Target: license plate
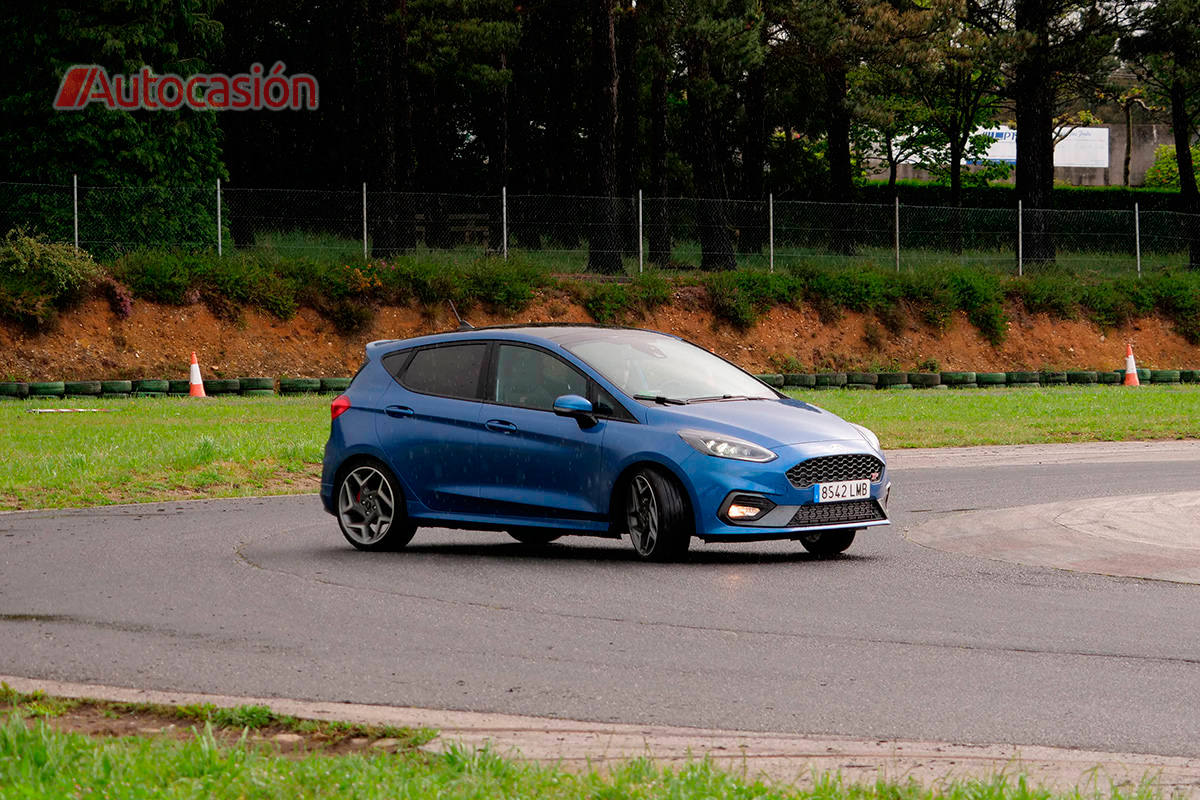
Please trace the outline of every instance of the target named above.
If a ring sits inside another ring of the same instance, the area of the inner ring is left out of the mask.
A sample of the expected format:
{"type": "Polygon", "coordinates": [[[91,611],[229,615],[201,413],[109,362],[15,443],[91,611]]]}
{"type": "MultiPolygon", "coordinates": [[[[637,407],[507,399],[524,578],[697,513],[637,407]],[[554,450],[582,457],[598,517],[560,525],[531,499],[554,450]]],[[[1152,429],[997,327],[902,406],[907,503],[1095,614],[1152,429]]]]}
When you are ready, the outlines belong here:
{"type": "Polygon", "coordinates": [[[859,480],[824,483],[814,485],[814,502],[819,503],[853,500],[868,498],[870,494],[870,481],[865,480],[859,480]]]}

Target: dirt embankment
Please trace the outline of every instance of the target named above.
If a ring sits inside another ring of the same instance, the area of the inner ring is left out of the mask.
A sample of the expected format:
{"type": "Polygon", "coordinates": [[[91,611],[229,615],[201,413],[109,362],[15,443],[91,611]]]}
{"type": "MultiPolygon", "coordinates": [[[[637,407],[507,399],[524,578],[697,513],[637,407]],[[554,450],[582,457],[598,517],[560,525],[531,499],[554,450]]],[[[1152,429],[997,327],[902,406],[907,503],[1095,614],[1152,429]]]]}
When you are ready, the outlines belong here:
{"type": "MultiPolygon", "coordinates": [[[[956,314],[943,332],[909,316],[897,330],[886,329],[875,316],[848,312],[836,324],[824,324],[812,308],[776,307],[747,332],[716,322],[693,291],[677,291],[674,302],[630,323],[679,334],[757,372],[775,371],[965,369],[997,371],[1023,369],[1114,369],[1123,365],[1126,342],[1133,343],[1139,366],[1155,368],[1200,368],[1200,347],[1189,345],[1167,321],[1153,316],[1107,332],[1085,321],[1058,320],[1010,309],[1011,322],[1005,342],[996,348],[986,342],[962,314],[956,314]]],[[[366,331],[344,337],[312,309],[301,309],[293,319],[284,321],[248,309],[237,323],[218,319],[202,304],[179,308],[137,301],[129,318],[118,320],[104,300],[92,300],[62,316],[57,331],[34,335],[0,324],[0,380],[94,379],[186,376],[191,351],[196,351],[206,377],[278,376],[336,376],[353,374],[361,362],[365,343],[376,339],[405,337],[452,329],[455,324],[448,308],[382,307],[366,331]]],[[[475,309],[466,315],[475,325],[533,322],[591,322],[588,313],[560,292],[546,292],[524,311],[508,317],[475,309]]]]}

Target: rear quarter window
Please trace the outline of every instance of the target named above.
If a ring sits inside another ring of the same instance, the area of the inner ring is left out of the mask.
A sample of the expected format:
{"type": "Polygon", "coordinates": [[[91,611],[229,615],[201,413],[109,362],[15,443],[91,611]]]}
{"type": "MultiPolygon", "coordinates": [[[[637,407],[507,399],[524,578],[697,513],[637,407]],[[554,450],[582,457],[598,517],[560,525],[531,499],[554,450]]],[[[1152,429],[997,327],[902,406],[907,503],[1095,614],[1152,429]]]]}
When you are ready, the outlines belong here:
{"type": "Polygon", "coordinates": [[[481,375],[487,352],[487,344],[483,343],[466,344],[426,348],[416,351],[398,376],[401,384],[412,391],[427,394],[466,399],[480,399],[481,375]]]}

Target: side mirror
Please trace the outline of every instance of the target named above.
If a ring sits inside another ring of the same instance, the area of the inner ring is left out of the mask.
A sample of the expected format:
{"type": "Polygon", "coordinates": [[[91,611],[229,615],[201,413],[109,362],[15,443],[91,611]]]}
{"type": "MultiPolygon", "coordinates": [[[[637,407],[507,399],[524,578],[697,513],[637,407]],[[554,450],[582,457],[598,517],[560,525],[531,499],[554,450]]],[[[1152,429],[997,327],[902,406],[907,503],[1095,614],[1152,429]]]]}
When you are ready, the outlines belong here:
{"type": "Polygon", "coordinates": [[[553,410],[556,415],[575,418],[584,427],[596,424],[593,407],[590,401],[579,395],[569,394],[560,396],[553,402],[553,410]]]}

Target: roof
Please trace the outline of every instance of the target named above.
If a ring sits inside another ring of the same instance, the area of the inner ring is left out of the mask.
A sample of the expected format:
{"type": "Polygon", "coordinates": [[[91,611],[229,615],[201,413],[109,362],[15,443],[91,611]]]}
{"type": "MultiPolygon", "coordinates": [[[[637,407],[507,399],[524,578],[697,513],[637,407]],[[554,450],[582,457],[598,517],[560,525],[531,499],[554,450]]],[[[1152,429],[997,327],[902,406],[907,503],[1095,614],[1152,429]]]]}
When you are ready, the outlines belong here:
{"type": "Polygon", "coordinates": [[[446,343],[461,338],[488,338],[522,340],[542,340],[564,345],[584,339],[592,339],[596,333],[609,332],[616,338],[625,335],[666,336],[677,338],[670,334],[644,329],[620,326],[577,323],[529,323],[500,325],[451,331],[406,339],[380,340],[366,345],[369,351],[389,348],[400,344],[409,345],[446,343]]]}

